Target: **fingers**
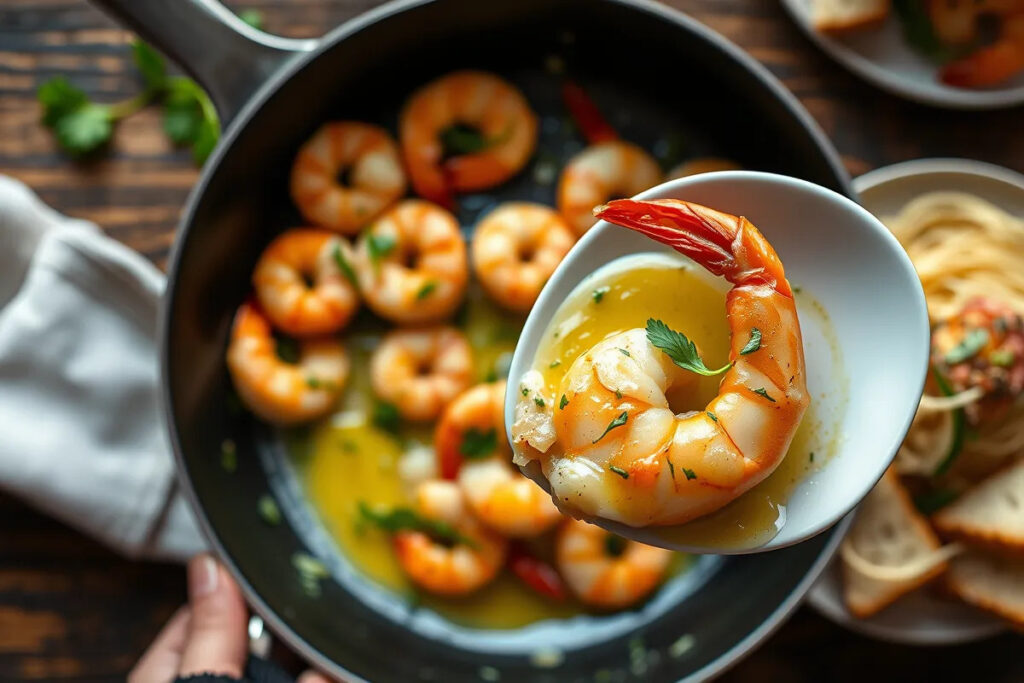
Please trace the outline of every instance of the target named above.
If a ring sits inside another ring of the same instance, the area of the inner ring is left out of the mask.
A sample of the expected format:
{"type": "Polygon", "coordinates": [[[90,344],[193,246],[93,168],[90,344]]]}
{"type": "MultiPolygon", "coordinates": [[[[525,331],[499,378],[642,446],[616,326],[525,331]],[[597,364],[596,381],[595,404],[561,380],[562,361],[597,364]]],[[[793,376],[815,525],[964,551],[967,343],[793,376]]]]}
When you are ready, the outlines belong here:
{"type": "Polygon", "coordinates": [[[323,674],[312,670],[308,670],[303,672],[296,681],[296,683],[334,683],[334,681],[323,674]]]}
{"type": "Polygon", "coordinates": [[[181,607],[169,620],[129,674],[127,678],[128,683],[169,683],[177,676],[182,652],[188,633],[190,614],[186,607],[181,607]]]}
{"type": "Polygon", "coordinates": [[[205,554],[194,557],[188,566],[189,605],[191,616],[187,639],[182,653],[178,673],[182,676],[210,673],[238,677],[242,675],[247,653],[247,610],[239,589],[226,570],[210,556],[205,554]]]}

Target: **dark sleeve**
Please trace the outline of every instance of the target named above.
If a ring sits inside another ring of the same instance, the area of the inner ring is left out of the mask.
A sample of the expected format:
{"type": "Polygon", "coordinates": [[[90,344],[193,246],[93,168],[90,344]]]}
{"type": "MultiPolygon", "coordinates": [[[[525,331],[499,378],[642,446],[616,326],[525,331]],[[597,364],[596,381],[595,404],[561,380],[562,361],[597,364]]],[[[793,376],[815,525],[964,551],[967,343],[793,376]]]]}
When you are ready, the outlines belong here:
{"type": "Polygon", "coordinates": [[[236,678],[228,676],[215,674],[201,674],[176,678],[174,683],[294,683],[294,679],[274,663],[255,657],[250,657],[247,663],[243,678],[236,678]]]}

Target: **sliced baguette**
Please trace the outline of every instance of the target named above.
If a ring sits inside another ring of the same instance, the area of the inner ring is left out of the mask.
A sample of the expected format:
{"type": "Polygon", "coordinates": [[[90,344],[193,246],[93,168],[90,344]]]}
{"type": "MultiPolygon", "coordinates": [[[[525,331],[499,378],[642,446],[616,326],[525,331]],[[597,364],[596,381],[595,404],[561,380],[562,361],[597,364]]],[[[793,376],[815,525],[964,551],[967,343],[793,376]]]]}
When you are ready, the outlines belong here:
{"type": "Polygon", "coordinates": [[[999,471],[971,489],[958,499],[935,514],[932,522],[942,535],[962,540],[973,545],[980,545],[1003,551],[1024,553],[1024,458],[1010,466],[999,471]]]}
{"type": "Polygon", "coordinates": [[[817,31],[835,34],[853,31],[876,25],[885,20],[890,10],[891,0],[811,0],[811,21],[817,31]]]}
{"type": "Polygon", "coordinates": [[[949,590],[966,602],[996,614],[1012,623],[1016,628],[1024,629],[1024,558],[1014,557],[971,550],[951,560],[945,583],[949,590]]]}
{"type": "Polygon", "coordinates": [[[860,506],[852,528],[844,543],[842,564],[845,602],[850,612],[860,618],[871,616],[892,603],[901,596],[923,585],[946,570],[948,563],[944,561],[932,561],[940,546],[940,542],[923,516],[918,513],[894,469],[890,468],[860,506]],[[916,564],[923,568],[906,579],[882,578],[871,575],[851,562],[851,553],[881,570],[898,572],[900,568],[916,564]]]}

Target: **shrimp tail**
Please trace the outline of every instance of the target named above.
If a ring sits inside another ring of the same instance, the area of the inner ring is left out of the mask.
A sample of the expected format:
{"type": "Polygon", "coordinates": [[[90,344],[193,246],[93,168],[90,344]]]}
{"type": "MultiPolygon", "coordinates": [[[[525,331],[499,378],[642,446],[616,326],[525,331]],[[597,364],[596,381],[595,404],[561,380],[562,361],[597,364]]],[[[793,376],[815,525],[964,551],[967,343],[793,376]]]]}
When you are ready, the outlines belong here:
{"type": "Polygon", "coordinates": [[[782,294],[791,296],[792,292],[784,274],[782,263],[774,250],[752,223],[745,218],[723,213],[698,204],[674,199],[651,200],[647,201],[624,199],[612,201],[593,210],[597,217],[638,232],[687,256],[716,276],[721,276],[735,285],[767,284],[782,294]]]}

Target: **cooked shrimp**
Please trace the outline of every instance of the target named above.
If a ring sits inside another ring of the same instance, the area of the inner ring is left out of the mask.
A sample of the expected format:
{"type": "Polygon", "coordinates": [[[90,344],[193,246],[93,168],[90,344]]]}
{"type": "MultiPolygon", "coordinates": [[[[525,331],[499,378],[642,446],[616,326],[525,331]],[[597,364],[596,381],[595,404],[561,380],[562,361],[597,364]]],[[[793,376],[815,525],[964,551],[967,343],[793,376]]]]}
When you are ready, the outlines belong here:
{"type": "Polygon", "coordinates": [[[268,421],[281,424],[291,424],[313,419],[327,413],[334,405],[349,375],[349,361],[343,346],[334,339],[312,339],[299,342],[297,364],[287,363],[278,356],[269,320],[256,304],[244,303],[236,313],[227,354],[227,364],[236,389],[243,403],[257,415],[268,421]]]}
{"type": "Polygon", "coordinates": [[[478,71],[457,71],[442,77],[422,87],[411,96],[400,117],[400,135],[402,151],[416,194],[444,205],[450,205],[452,192],[478,191],[500,184],[517,173],[528,161],[535,147],[537,135],[537,118],[520,91],[496,75],[478,71]],[[444,142],[446,138],[450,141],[447,150],[444,142]]]}
{"type": "Polygon", "coordinates": [[[435,447],[443,477],[457,479],[465,498],[475,515],[489,527],[509,537],[532,537],[544,532],[562,517],[546,492],[509,465],[510,450],[505,433],[503,412],[505,385],[504,381],[477,385],[464,392],[447,406],[435,432],[435,447]]]}
{"type": "Polygon", "coordinates": [[[452,314],[462,301],[468,278],[466,245],[456,220],[449,212],[431,203],[418,200],[407,200],[400,203],[375,221],[360,238],[356,248],[355,263],[360,290],[368,306],[378,315],[399,324],[415,324],[438,321],[452,314]]]}
{"type": "Polygon", "coordinates": [[[353,283],[343,269],[351,270],[352,252],[346,241],[327,231],[296,227],[275,238],[261,256],[254,270],[253,281],[257,297],[266,314],[277,328],[289,334],[299,336],[323,335],[335,332],[346,325],[358,309],[359,300],[353,283]]]}
{"type": "Polygon", "coordinates": [[[518,450],[517,460],[538,459],[560,506],[575,513],[618,521],[634,526],[680,524],[722,507],[768,476],[783,459],[810,400],[806,390],[802,338],[793,296],[777,254],[749,220],[678,200],[637,201],[620,199],[600,208],[598,215],[671,246],[734,285],[725,301],[731,333],[731,360],[717,396],[700,412],[675,415],[665,394],[693,377],[660,349],[686,343],[659,321],[608,337],[575,359],[555,394],[539,401],[552,407],[553,429],[535,419],[536,403],[525,397],[512,430],[516,443],[528,442],[533,448],[518,450]],[[552,430],[561,449],[549,455],[552,430]]]}
{"type": "Polygon", "coordinates": [[[610,141],[589,146],[572,158],[562,171],[557,194],[557,208],[578,236],[591,228],[596,221],[592,212],[596,206],[616,197],[630,197],[662,182],[662,173],[657,163],[647,152],[635,145],[621,141],[610,141]]]}
{"type": "Polygon", "coordinates": [[[954,45],[967,45],[978,40],[981,27],[979,20],[985,15],[996,16],[1007,16],[1024,11],[1024,0],[928,0],[928,12],[935,35],[944,43],[954,45]]]}
{"type": "Polygon", "coordinates": [[[416,584],[433,593],[444,595],[464,595],[481,588],[492,580],[503,565],[507,550],[507,541],[480,525],[466,509],[460,488],[452,482],[433,480],[420,484],[415,495],[415,509],[419,515],[429,520],[442,523],[453,529],[468,542],[442,543],[424,532],[407,530],[396,533],[394,543],[400,565],[406,573],[416,584]]]}
{"type": "Polygon", "coordinates": [[[518,311],[529,311],[547,280],[575,241],[575,237],[559,214],[545,206],[524,202],[511,202],[503,204],[485,216],[477,226],[471,242],[472,265],[476,276],[490,296],[503,306],[518,311]]]}
{"type": "Polygon", "coordinates": [[[449,402],[470,385],[473,373],[472,349],[462,333],[455,328],[442,326],[422,329],[400,329],[388,333],[371,356],[370,367],[372,388],[378,397],[395,405],[400,415],[406,419],[416,421],[432,420],[437,417],[449,402]]]}
{"type": "Polygon", "coordinates": [[[291,176],[291,195],[299,210],[306,219],[318,225],[352,235],[405,193],[406,183],[397,145],[384,129],[365,123],[345,121],[325,124],[301,147],[293,166],[291,176]]]}
{"type": "Polygon", "coordinates": [[[1020,3],[1022,8],[1020,13],[1002,18],[997,39],[992,43],[983,47],[968,55],[945,65],[940,74],[941,81],[953,86],[969,88],[985,87],[1000,84],[1024,70],[1024,3],[1020,3]]]}
{"type": "Polygon", "coordinates": [[[556,558],[561,575],[581,601],[592,606],[609,609],[623,608],[635,603],[649,595],[659,584],[666,574],[672,555],[670,551],[628,540],[610,533],[594,525],[574,519],[567,519],[559,530],[556,542],[556,558]]]}
{"type": "Polygon", "coordinates": [[[711,172],[734,170],[741,170],[740,166],[731,160],[715,157],[703,157],[693,159],[680,163],[669,170],[665,177],[665,181],[711,172]]]}

